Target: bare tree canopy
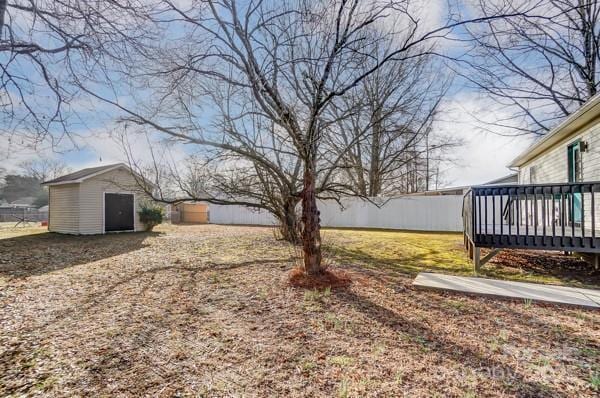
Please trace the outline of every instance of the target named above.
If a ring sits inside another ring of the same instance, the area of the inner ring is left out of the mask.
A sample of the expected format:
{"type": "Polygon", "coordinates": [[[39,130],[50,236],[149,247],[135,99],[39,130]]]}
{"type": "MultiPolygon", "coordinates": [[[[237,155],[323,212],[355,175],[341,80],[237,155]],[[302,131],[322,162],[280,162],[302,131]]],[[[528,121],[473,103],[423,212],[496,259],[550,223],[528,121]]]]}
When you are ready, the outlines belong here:
{"type": "Polygon", "coordinates": [[[513,14],[511,18],[490,20],[486,23],[467,27],[473,47],[466,55],[458,59],[456,70],[477,88],[501,105],[509,116],[488,123],[490,130],[507,134],[543,134],[597,93],[599,81],[600,46],[600,4],[596,1],[568,0],[545,0],[535,2],[535,13],[525,12],[524,8],[533,6],[531,2],[510,2],[503,0],[479,0],[475,11],[484,17],[502,12],[513,14]]]}
{"type": "Polygon", "coordinates": [[[444,136],[433,128],[440,103],[452,81],[451,76],[443,73],[444,68],[439,60],[430,55],[423,55],[400,62],[387,63],[362,81],[357,88],[338,101],[333,108],[337,120],[335,133],[327,136],[331,150],[341,154],[342,159],[339,165],[338,177],[347,181],[348,190],[354,194],[368,197],[389,196],[426,190],[437,184],[430,184],[430,180],[438,181],[436,167],[445,151],[457,144],[456,140],[444,136]],[[344,109],[352,109],[345,118],[336,104],[341,103],[344,109]]]}
{"type": "Polygon", "coordinates": [[[70,138],[75,130],[89,122],[91,112],[81,118],[80,93],[74,81],[75,75],[93,77],[94,73],[87,73],[123,58],[137,46],[133,43],[145,34],[139,27],[149,3],[139,0],[71,1],[67,0],[0,0],[0,136],[20,146],[35,147],[44,142],[53,148],[65,138],[70,138]]]}
{"type": "Polygon", "coordinates": [[[59,160],[44,158],[39,158],[41,159],[30,160],[19,163],[19,168],[23,171],[23,175],[34,178],[42,182],[57,178],[72,171],[63,161],[59,160]]]}

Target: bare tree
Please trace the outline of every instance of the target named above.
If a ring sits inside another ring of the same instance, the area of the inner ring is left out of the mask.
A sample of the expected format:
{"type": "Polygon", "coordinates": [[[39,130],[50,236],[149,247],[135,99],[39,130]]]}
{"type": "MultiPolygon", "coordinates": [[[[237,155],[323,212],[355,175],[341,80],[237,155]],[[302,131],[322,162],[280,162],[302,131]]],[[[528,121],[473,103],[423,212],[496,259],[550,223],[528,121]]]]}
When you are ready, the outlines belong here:
{"type": "Polygon", "coordinates": [[[87,112],[83,119],[79,91],[73,80],[73,72],[85,77],[92,68],[95,72],[106,63],[123,58],[125,51],[130,52],[135,49],[133,43],[144,35],[140,22],[145,19],[144,12],[149,6],[140,0],[71,1],[61,0],[0,0],[0,135],[19,146],[35,147],[44,142],[53,147],[62,143],[65,138],[72,138],[77,126],[81,127],[84,121],[92,118],[94,112],[87,112]]]}
{"type": "Polygon", "coordinates": [[[325,152],[324,137],[332,132],[336,121],[330,117],[332,107],[336,100],[352,93],[362,81],[388,63],[406,61],[429,53],[428,48],[421,46],[444,38],[457,26],[499,17],[495,15],[469,21],[449,19],[437,29],[425,30],[407,1],[364,2],[357,0],[317,1],[206,1],[195,6],[180,6],[167,2],[156,23],[177,24],[176,40],[165,39],[156,46],[154,55],[133,65],[145,69],[143,73],[125,72],[142,88],[137,109],[96,92],[96,96],[118,107],[126,113],[125,119],[168,136],[175,141],[228,151],[259,165],[273,174],[281,174],[280,169],[270,159],[247,149],[248,136],[212,128],[202,121],[220,113],[211,107],[202,107],[203,98],[211,92],[226,93],[230,106],[225,116],[239,120],[256,117],[273,122],[284,146],[280,149],[270,148],[276,154],[286,152],[300,160],[302,188],[298,195],[302,205],[301,225],[305,272],[314,275],[322,273],[320,224],[317,197],[331,195],[344,189],[344,185],[333,177],[338,161],[329,159],[322,165],[325,152]],[[372,49],[382,42],[389,44],[373,54],[372,49]],[[398,26],[387,26],[392,19],[398,26]]]}
{"type": "Polygon", "coordinates": [[[518,134],[543,134],[597,93],[599,81],[600,43],[600,5],[597,1],[577,0],[544,0],[535,2],[535,13],[519,12],[533,5],[529,2],[511,2],[503,0],[479,0],[477,11],[482,16],[496,15],[499,11],[515,14],[511,19],[493,19],[468,29],[473,42],[473,47],[466,56],[458,60],[457,71],[477,88],[495,100],[510,116],[486,122],[491,131],[506,133],[507,128],[518,134]]]}
{"type": "Polygon", "coordinates": [[[183,161],[177,161],[154,150],[150,161],[144,162],[137,159],[131,146],[126,139],[122,141],[131,167],[138,173],[154,183],[154,188],[150,187],[146,193],[156,201],[167,203],[173,203],[187,201],[204,201],[217,204],[235,204],[268,211],[279,221],[280,234],[283,239],[295,244],[300,242],[300,225],[297,209],[302,187],[300,159],[289,151],[276,126],[268,120],[262,125],[259,120],[250,121],[252,128],[236,122],[237,113],[230,112],[214,119],[213,124],[224,134],[238,142],[237,148],[253,156],[242,155],[238,151],[233,151],[212,145],[204,146],[201,151],[188,157],[183,161]]]}
{"type": "MultiPolygon", "coordinates": [[[[431,129],[439,109],[439,104],[451,82],[450,76],[444,78],[442,65],[431,56],[424,55],[401,63],[388,63],[364,79],[357,88],[340,100],[345,109],[352,108],[347,117],[336,117],[338,130],[326,138],[333,151],[341,151],[342,162],[338,165],[341,173],[348,179],[348,187],[354,194],[371,197],[413,192],[429,189],[429,180],[432,168],[449,149],[458,143],[431,129]]],[[[336,105],[332,110],[338,115],[336,105]]]]}
{"type": "Polygon", "coordinates": [[[53,179],[68,173],[72,170],[62,161],[56,159],[42,158],[39,159],[30,160],[19,163],[19,167],[25,176],[32,177],[40,181],[45,181],[53,179]]]}

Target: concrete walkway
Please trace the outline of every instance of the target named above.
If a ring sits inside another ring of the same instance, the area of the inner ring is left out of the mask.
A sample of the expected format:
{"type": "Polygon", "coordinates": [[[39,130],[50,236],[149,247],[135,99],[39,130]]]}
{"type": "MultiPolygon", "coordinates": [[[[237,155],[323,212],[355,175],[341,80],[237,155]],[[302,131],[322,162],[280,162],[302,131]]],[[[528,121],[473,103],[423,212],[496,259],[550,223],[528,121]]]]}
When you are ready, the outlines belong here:
{"type": "Polygon", "coordinates": [[[519,282],[505,281],[473,277],[464,277],[430,273],[420,273],[413,282],[413,286],[420,288],[442,290],[468,294],[525,300],[529,299],[535,302],[542,302],[600,309],[600,290],[578,288],[519,282]]]}

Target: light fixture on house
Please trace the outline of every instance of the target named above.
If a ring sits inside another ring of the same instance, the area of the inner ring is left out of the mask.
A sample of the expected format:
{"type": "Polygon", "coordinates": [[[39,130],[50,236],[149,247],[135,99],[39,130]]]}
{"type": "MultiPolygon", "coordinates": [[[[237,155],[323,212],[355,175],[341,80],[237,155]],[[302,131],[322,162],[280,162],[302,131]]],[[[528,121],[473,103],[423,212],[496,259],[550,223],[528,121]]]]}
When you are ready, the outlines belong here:
{"type": "Polygon", "coordinates": [[[588,142],[586,141],[580,141],[579,144],[579,149],[581,153],[589,151],[588,150],[588,142]]]}

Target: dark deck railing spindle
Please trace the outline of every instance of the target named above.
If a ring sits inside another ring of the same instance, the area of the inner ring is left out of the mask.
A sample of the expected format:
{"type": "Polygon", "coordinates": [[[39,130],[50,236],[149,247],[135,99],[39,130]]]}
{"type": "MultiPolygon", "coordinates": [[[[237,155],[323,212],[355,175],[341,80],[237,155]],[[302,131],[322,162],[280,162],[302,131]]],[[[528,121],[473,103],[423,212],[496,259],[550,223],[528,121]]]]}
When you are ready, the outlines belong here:
{"type": "Polygon", "coordinates": [[[528,195],[526,190],[524,190],[524,194],[525,196],[524,200],[525,210],[525,234],[526,238],[525,241],[527,244],[527,238],[529,235],[529,210],[528,195]]]}
{"type": "Polygon", "coordinates": [[[534,223],[533,222],[534,230],[534,244],[537,237],[538,219],[538,205],[537,192],[535,188],[534,187],[533,197],[534,199],[533,204],[534,202],[533,213],[534,213],[533,217],[534,223]]]}
{"type": "Polygon", "coordinates": [[[496,195],[492,196],[492,239],[492,243],[495,243],[496,229],[496,220],[495,213],[496,209],[495,204],[495,196],[496,195]]]}
{"type": "Polygon", "coordinates": [[[585,210],[584,197],[584,193],[582,189],[580,189],[580,193],[581,201],[580,206],[581,204],[581,223],[580,227],[581,229],[582,241],[585,237],[585,231],[584,227],[585,221],[585,210]]]}
{"type": "Polygon", "coordinates": [[[564,195],[562,187],[561,187],[560,191],[561,195],[561,201],[562,205],[561,212],[561,245],[564,245],[565,227],[565,195],[564,195]]]}
{"type": "Polygon", "coordinates": [[[488,203],[487,196],[488,195],[484,196],[485,214],[484,218],[485,224],[485,233],[487,236],[488,232],[488,203]]]}
{"type": "Polygon", "coordinates": [[[592,185],[590,195],[591,193],[591,203],[590,201],[591,209],[591,213],[590,211],[591,217],[591,235],[592,239],[591,240],[591,244],[592,248],[595,248],[595,210],[596,212],[595,206],[594,189],[594,185],[592,185]]]}
{"type": "Polygon", "coordinates": [[[516,203],[517,203],[516,210],[516,221],[517,219],[516,228],[516,232],[517,236],[520,235],[521,213],[520,210],[521,205],[520,204],[520,200],[519,191],[517,188],[516,203]]]}
{"type": "Polygon", "coordinates": [[[510,189],[508,192],[508,200],[507,204],[508,214],[508,231],[509,239],[510,241],[510,236],[512,232],[512,224],[513,220],[512,213],[512,198],[510,194],[510,189]]]}
{"type": "Polygon", "coordinates": [[[481,214],[481,194],[480,196],[478,193],[477,198],[478,206],[477,204],[478,210],[478,233],[481,234],[482,230],[481,223],[482,219],[481,214]]]}
{"type": "Polygon", "coordinates": [[[503,223],[504,225],[503,218],[503,198],[502,191],[500,191],[500,202],[499,204],[501,213],[500,216],[500,241],[502,244],[503,230],[503,223]]]}
{"type": "Polygon", "coordinates": [[[547,198],[544,190],[542,188],[542,199],[543,197],[542,206],[542,245],[544,246],[546,245],[546,241],[545,239],[546,235],[546,231],[547,215],[547,198]]]}
{"type": "Polygon", "coordinates": [[[554,193],[552,189],[552,231],[553,241],[554,243],[554,239],[556,236],[556,199],[554,193]]]}

